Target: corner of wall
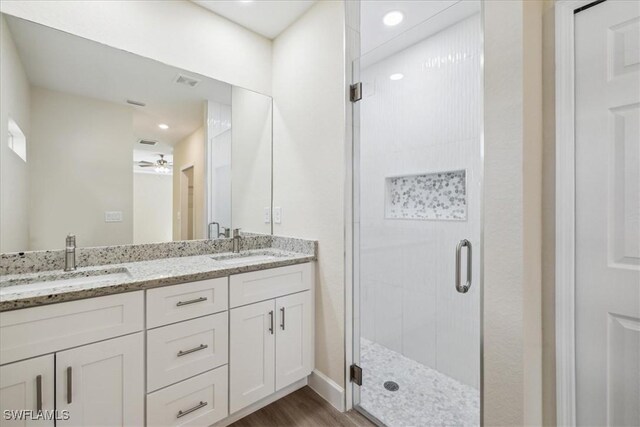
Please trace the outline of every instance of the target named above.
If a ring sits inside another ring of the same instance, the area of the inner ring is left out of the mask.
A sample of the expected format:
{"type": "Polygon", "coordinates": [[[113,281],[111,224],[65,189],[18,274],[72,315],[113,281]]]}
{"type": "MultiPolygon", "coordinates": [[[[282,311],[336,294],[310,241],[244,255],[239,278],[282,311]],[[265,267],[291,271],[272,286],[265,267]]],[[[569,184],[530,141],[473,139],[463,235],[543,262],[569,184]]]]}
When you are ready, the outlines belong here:
{"type": "Polygon", "coordinates": [[[274,225],[274,234],[319,240],[319,252],[316,276],[316,329],[315,349],[316,369],[340,387],[344,386],[344,300],[345,296],[344,275],[344,250],[345,246],[344,225],[345,128],[344,45],[344,8],[342,2],[326,1],[317,3],[273,41],[272,49],[273,131],[273,207],[282,207],[282,223],[274,225]]]}
{"type": "Polygon", "coordinates": [[[555,0],[545,0],[543,8],[542,25],[543,100],[543,146],[542,169],[542,298],[542,338],[543,342],[542,367],[542,425],[549,426],[555,426],[557,422],[556,413],[556,403],[555,324],[555,11],[555,0]]]}
{"type": "Polygon", "coordinates": [[[542,18],[543,2],[523,2],[523,110],[523,187],[524,287],[523,291],[524,341],[524,425],[542,425],[542,264],[542,153],[543,149],[542,126],[542,18]]]}

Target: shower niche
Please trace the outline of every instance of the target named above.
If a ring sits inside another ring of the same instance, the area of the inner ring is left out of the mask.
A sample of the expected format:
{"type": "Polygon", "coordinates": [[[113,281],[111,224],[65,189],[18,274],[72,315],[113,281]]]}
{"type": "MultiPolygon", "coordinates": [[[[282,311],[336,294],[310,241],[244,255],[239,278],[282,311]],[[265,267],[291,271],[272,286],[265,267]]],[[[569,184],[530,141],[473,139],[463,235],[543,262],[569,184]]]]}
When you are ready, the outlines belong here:
{"type": "Polygon", "coordinates": [[[385,178],[385,219],[432,220],[456,220],[463,221],[467,219],[466,176],[466,170],[448,171],[389,177],[385,178]]]}

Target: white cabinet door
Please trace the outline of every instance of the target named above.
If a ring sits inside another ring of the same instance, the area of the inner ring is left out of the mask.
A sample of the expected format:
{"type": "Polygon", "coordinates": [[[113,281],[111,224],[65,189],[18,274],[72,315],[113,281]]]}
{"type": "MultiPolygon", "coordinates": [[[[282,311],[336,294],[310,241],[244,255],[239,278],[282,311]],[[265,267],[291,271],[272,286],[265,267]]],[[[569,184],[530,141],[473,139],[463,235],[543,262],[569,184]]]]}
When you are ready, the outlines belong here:
{"type": "Polygon", "coordinates": [[[143,333],[138,333],[56,353],[56,409],[69,411],[69,420],[56,423],[61,426],[140,426],[144,424],[144,370],[143,333]]]}
{"type": "Polygon", "coordinates": [[[276,299],[277,326],[276,339],[276,391],[307,376],[311,373],[313,365],[313,310],[310,290],[276,299]]]}
{"type": "Polygon", "coordinates": [[[269,395],[275,391],[275,305],[274,299],[230,310],[230,412],[233,413],[269,395]]]}
{"type": "Polygon", "coordinates": [[[52,415],[54,408],[54,355],[48,355],[20,362],[17,362],[0,367],[0,426],[4,427],[15,426],[54,426],[54,420],[29,420],[25,416],[29,417],[29,412],[25,412],[20,419],[15,419],[19,411],[32,411],[35,417],[38,410],[42,410],[44,415],[52,415]]]}

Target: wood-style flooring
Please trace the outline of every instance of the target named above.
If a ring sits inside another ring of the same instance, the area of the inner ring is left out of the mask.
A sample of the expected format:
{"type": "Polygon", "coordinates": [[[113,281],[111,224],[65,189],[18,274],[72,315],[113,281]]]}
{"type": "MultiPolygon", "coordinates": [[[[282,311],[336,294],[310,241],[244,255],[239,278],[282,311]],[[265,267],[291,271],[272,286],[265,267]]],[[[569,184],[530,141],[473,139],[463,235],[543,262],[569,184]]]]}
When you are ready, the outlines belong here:
{"type": "Polygon", "coordinates": [[[304,387],[230,425],[230,427],[284,427],[295,426],[318,427],[370,427],[375,426],[360,414],[354,411],[343,413],[337,410],[308,387],[304,387]]]}

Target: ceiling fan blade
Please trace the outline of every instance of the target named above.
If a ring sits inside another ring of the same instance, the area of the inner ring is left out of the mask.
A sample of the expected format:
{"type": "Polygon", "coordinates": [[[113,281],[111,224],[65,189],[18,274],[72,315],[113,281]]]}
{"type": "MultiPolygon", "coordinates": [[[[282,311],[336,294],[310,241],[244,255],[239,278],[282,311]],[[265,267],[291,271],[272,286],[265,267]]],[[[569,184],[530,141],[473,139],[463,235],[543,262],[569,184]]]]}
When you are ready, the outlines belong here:
{"type": "Polygon", "coordinates": [[[147,161],[139,161],[138,164],[141,165],[145,164],[147,165],[151,165],[155,164],[155,163],[147,161]]]}
{"type": "Polygon", "coordinates": [[[138,166],[143,168],[147,167],[154,167],[157,165],[153,164],[141,164],[138,166]]]}

